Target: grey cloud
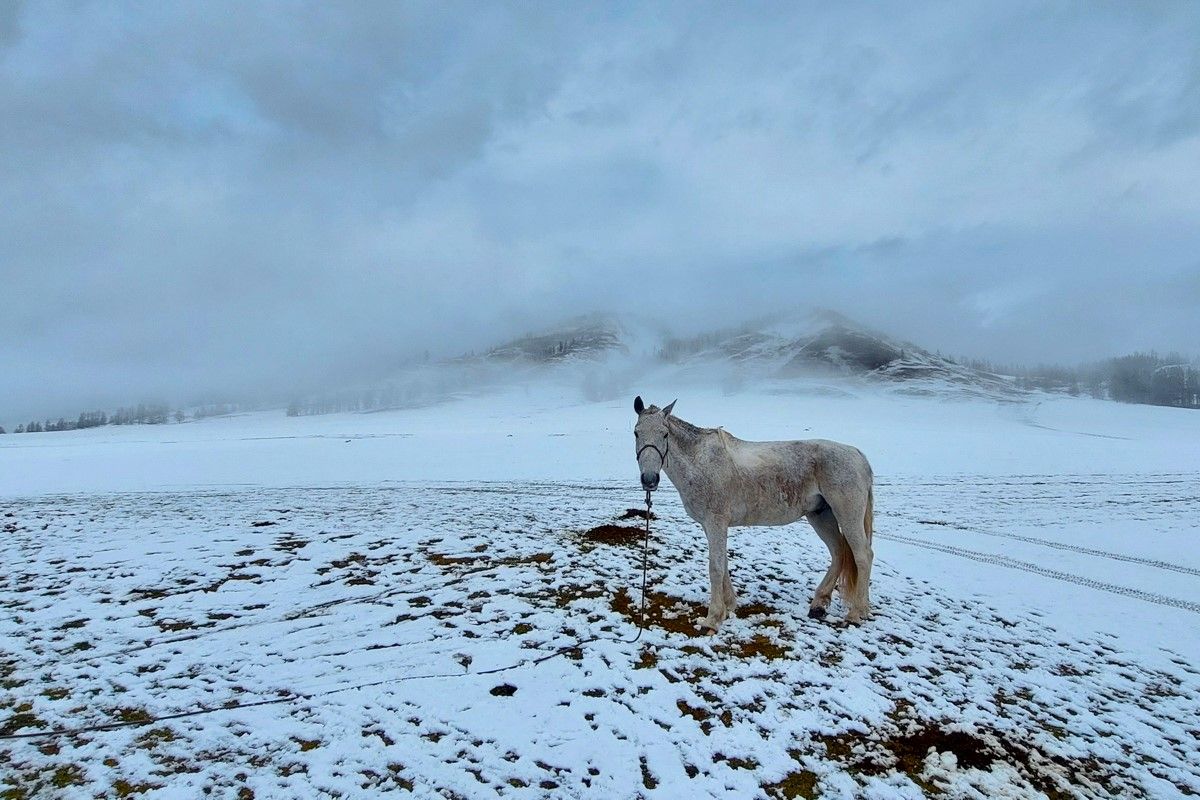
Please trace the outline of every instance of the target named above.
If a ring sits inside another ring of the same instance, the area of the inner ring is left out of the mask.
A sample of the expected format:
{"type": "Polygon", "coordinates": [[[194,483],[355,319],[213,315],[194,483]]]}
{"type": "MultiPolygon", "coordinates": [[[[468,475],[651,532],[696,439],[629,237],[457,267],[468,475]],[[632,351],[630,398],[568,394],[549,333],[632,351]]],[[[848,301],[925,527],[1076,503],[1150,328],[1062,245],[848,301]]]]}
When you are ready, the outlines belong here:
{"type": "Polygon", "coordinates": [[[17,40],[20,34],[20,19],[24,0],[10,0],[10,2],[0,5],[0,48],[17,40]]]}
{"type": "Polygon", "coordinates": [[[579,310],[649,311],[681,327],[795,305],[827,305],[945,351],[1026,360],[1089,358],[1130,347],[1188,348],[1196,309],[1194,282],[1200,216],[1197,54],[1200,11],[1194,4],[927,4],[896,6],[627,4],[587,8],[530,4],[85,3],[0,5],[0,264],[0,415],[67,412],[92,403],[282,388],[382,371],[415,352],[453,353],[579,310]]]}

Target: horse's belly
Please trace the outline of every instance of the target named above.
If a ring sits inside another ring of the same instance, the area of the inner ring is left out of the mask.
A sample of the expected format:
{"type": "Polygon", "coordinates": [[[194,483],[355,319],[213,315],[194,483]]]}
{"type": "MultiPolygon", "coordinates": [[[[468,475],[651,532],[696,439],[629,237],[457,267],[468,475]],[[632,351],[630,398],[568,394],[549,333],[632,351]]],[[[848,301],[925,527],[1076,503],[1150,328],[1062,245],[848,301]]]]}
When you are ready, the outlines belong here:
{"type": "Polygon", "coordinates": [[[788,504],[780,504],[767,507],[760,507],[753,509],[738,509],[730,523],[731,526],[778,526],[790,524],[802,518],[805,512],[802,507],[795,507],[788,504]]]}

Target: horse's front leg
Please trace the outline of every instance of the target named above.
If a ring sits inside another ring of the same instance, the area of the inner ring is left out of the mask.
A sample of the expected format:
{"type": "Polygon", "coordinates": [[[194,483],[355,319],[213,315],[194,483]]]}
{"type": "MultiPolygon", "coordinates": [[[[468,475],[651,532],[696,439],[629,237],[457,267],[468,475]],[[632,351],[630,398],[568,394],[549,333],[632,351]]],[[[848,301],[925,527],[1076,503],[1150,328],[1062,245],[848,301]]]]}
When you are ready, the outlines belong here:
{"type": "Polygon", "coordinates": [[[698,625],[717,631],[722,623],[728,616],[733,599],[731,585],[727,586],[728,581],[727,550],[727,524],[720,520],[711,520],[703,524],[709,547],[709,564],[710,594],[707,616],[698,621],[698,625]]]}

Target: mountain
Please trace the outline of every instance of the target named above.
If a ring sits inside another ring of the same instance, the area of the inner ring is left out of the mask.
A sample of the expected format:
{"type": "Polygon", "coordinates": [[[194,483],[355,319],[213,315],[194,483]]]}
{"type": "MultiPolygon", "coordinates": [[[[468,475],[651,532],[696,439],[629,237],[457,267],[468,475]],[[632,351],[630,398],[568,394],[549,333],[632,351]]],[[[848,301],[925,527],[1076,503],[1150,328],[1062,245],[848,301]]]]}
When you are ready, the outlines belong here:
{"type": "Polygon", "coordinates": [[[684,338],[675,337],[655,325],[629,317],[594,315],[575,317],[491,346],[486,350],[402,370],[383,382],[295,400],[289,412],[298,414],[372,410],[429,405],[510,386],[550,382],[577,389],[586,401],[605,400],[620,396],[652,378],[659,383],[720,385],[730,391],[757,385],[780,391],[843,391],[846,381],[872,381],[900,394],[1014,399],[1021,394],[1013,379],[973,369],[911,343],[898,340],[829,310],[761,318],[741,325],[684,338]]]}
{"type": "Polygon", "coordinates": [[[1010,396],[1018,393],[1012,379],[968,367],[914,344],[889,337],[829,310],[809,313],[765,318],[728,330],[712,332],[686,339],[667,339],[658,354],[663,361],[675,364],[733,364],[760,378],[779,379],[839,375],[903,384],[898,391],[915,394],[954,392],[985,396],[1010,396]]]}
{"type": "Polygon", "coordinates": [[[590,315],[567,320],[547,330],[529,334],[493,347],[481,356],[465,356],[455,361],[520,362],[546,364],[578,360],[591,361],[600,360],[615,352],[629,353],[625,342],[629,333],[616,318],[602,315],[590,315]]]}

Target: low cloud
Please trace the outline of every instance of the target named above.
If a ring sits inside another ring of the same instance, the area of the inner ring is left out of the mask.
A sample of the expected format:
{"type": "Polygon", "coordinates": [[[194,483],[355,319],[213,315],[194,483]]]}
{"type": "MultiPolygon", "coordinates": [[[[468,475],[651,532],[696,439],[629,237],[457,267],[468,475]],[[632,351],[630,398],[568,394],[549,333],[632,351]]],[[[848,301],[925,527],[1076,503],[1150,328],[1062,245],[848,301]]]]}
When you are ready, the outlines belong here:
{"type": "Polygon", "coordinates": [[[1022,361],[1080,360],[1138,348],[1193,349],[1200,247],[1200,8],[1195,5],[920,5],[889,9],[662,5],[596,7],[454,4],[185,3],[134,5],[83,2],[0,6],[0,203],[0,290],[0,410],[6,415],[66,413],[94,404],[283,389],[381,372],[418,353],[452,354],[580,311],[607,310],[655,316],[684,329],[718,325],[790,306],[826,306],[946,352],[1022,361]]]}

